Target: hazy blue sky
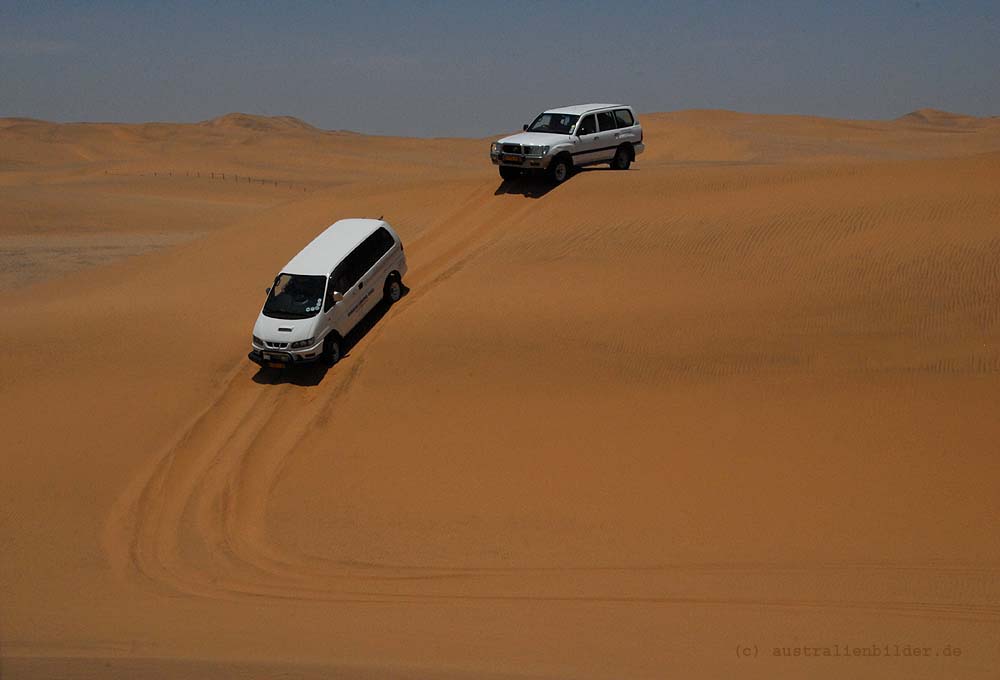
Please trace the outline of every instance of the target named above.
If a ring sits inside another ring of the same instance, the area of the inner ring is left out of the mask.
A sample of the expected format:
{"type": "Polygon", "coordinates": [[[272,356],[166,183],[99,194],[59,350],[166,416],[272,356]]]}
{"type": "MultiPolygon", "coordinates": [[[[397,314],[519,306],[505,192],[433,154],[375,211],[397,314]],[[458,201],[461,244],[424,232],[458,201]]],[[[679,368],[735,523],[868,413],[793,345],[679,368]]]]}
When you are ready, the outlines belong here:
{"type": "Polygon", "coordinates": [[[723,108],[754,112],[801,113],[860,118],[891,118],[924,106],[980,115],[1000,115],[1000,1],[783,2],[485,2],[260,2],[0,2],[0,116],[27,116],[60,121],[197,121],[232,111],[294,115],[320,127],[388,134],[477,136],[514,129],[545,107],[592,101],[626,102],[645,112],[693,108],[723,108]]]}

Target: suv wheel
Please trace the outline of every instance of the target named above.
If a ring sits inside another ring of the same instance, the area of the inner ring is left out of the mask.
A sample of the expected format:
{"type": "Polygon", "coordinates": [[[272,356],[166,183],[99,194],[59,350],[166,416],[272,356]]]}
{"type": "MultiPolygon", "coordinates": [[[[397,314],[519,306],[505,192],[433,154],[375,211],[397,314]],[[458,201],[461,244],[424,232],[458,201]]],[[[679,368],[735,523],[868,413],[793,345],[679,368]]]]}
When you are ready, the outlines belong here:
{"type": "Polygon", "coordinates": [[[613,159],[610,164],[612,169],[619,170],[628,170],[631,163],[631,154],[629,148],[623,145],[618,148],[613,159]]]}
{"type": "Polygon", "coordinates": [[[520,176],[521,171],[519,169],[503,166],[499,166],[499,173],[502,179],[507,180],[511,180],[516,178],[520,176]]]}
{"type": "Polygon", "coordinates": [[[340,339],[334,333],[330,333],[324,341],[322,359],[327,366],[332,366],[339,362],[341,355],[340,339]]]}
{"type": "Polygon", "coordinates": [[[549,168],[549,175],[552,181],[557,184],[560,184],[568,178],[571,170],[569,162],[565,157],[557,157],[552,162],[549,168]]]}
{"type": "Polygon", "coordinates": [[[393,275],[387,278],[384,286],[383,297],[390,305],[398,301],[402,295],[402,285],[398,276],[393,275]]]}

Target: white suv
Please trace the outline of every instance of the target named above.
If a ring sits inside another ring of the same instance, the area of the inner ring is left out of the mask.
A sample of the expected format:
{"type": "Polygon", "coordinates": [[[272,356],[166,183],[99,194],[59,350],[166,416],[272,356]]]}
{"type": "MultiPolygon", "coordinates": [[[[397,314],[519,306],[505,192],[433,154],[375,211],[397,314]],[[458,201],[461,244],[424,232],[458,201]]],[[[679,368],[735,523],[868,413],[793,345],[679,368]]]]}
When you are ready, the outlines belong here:
{"type": "Polygon", "coordinates": [[[575,167],[608,162],[612,168],[626,170],[644,148],[642,129],[631,107],[611,104],[587,104],[552,109],[539,114],[531,124],[523,126],[524,132],[501,139],[491,144],[490,156],[493,164],[498,166],[502,179],[511,179],[525,172],[546,173],[556,184],[564,181],[575,167]]]}

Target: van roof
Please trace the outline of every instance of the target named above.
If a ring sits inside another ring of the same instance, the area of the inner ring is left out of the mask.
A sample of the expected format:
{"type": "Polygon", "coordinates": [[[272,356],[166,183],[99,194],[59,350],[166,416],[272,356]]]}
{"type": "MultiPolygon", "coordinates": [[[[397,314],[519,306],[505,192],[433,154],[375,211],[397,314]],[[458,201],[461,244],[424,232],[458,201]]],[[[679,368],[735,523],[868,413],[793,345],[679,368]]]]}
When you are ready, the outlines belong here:
{"type": "Polygon", "coordinates": [[[374,219],[352,218],[337,221],[317,236],[294,257],[286,265],[281,271],[285,273],[307,275],[329,275],[337,264],[367,237],[380,227],[388,225],[382,220],[374,219]]]}
{"type": "Polygon", "coordinates": [[[551,109],[547,109],[545,113],[560,113],[581,115],[588,112],[600,109],[613,108],[630,108],[624,105],[601,103],[593,103],[591,104],[581,104],[551,109]]]}

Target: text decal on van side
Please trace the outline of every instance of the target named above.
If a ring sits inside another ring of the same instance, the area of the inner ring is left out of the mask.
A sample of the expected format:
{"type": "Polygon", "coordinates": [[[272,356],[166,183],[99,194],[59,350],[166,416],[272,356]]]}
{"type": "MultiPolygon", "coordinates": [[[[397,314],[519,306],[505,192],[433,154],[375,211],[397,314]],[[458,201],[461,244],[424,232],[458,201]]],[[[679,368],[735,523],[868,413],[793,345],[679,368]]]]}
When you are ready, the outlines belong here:
{"type": "Polygon", "coordinates": [[[349,310],[347,316],[351,316],[364,302],[373,292],[374,288],[369,288],[365,295],[349,310]]]}

